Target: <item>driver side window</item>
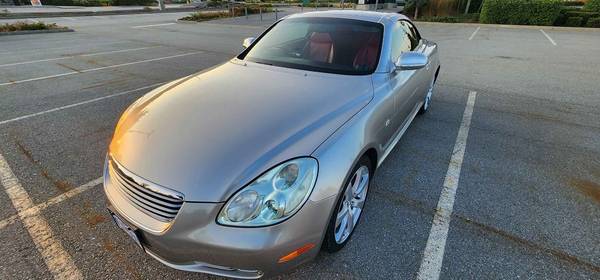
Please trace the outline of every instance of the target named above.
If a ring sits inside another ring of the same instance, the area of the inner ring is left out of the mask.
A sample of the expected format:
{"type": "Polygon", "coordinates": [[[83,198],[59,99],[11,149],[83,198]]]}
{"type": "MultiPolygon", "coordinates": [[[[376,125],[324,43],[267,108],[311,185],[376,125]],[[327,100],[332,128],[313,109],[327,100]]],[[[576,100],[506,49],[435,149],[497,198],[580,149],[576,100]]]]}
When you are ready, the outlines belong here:
{"type": "Polygon", "coordinates": [[[394,26],[392,33],[392,43],[391,58],[393,62],[397,61],[397,60],[403,52],[411,51],[413,48],[411,40],[402,22],[398,21],[394,26]]]}

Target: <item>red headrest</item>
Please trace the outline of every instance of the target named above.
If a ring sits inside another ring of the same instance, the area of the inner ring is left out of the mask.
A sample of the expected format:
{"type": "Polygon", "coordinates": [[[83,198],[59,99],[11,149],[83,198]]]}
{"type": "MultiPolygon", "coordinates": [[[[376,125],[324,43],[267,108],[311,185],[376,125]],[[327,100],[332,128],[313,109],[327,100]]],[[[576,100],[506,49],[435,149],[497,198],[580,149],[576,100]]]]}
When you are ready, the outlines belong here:
{"type": "Polygon", "coordinates": [[[313,32],[310,38],[310,41],[314,43],[332,43],[332,39],[329,33],[323,33],[313,32]]]}

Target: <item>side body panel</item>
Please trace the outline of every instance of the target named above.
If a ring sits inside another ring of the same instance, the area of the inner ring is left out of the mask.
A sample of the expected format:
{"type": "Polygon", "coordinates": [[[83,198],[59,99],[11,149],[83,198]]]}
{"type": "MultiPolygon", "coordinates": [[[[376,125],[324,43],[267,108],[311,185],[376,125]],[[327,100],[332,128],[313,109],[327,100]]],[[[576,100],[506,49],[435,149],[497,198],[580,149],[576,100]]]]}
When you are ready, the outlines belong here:
{"type": "Polygon", "coordinates": [[[417,71],[400,71],[396,74],[397,80],[390,84],[390,78],[393,71],[391,61],[383,57],[389,57],[391,45],[389,41],[391,37],[389,33],[391,26],[397,19],[392,17],[385,26],[384,42],[380,62],[387,65],[388,72],[377,72],[372,75],[374,93],[374,97],[368,105],[347,122],[314,151],[312,155],[319,160],[320,170],[316,188],[311,195],[310,200],[316,201],[338,195],[354,164],[369,150],[375,151],[377,158],[376,166],[380,165],[401,137],[412,121],[421,106],[429,88],[434,80],[436,71],[440,64],[436,44],[423,39],[418,50],[429,56],[429,65],[417,71]],[[410,96],[406,94],[395,95],[389,86],[400,89],[408,84],[413,83],[414,94],[410,96]],[[394,114],[403,114],[397,124],[386,126],[386,120],[391,119],[394,114]],[[407,109],[402,113],[389,111],[389,107],[400,107],[405,103],[407,109]]]}

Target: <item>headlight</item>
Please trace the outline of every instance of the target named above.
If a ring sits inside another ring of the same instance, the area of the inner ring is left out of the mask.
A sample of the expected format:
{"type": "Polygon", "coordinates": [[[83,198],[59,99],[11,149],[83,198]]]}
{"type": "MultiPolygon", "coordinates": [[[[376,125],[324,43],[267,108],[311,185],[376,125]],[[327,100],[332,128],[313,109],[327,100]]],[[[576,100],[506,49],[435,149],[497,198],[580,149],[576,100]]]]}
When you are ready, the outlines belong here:
{"type": "Polygon", "coordinates": [[[288,218],[297,212],[308,198],[315,184],[318,170],[318,166],[317,161],[313,158],[306,157],[291,160],[281,164],[273,168],[261,176],[230,198],[220,212],[217,218],[218,223],[225,225],[239,226],[248,227],[269,225],[280,222],[288,218]]]}

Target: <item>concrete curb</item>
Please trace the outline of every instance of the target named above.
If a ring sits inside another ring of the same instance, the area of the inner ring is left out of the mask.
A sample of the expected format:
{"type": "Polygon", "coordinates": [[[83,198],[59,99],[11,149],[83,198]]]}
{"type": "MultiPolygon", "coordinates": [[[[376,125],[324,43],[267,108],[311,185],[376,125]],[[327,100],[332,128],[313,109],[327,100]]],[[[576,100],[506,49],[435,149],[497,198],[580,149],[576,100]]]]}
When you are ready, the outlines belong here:
{"type": "Polygon", "coordinates": [[[176,21],[179,25],[179,23],[183,24],[192,25],[196,24],[209,25],[225,27],[234,28],[239,28],[254,29],[263,30],[267,28],[271,24],[262,26],[246,25],[239,25],[214,22],[214,20],[200,21],[202,22],[194,21],[190,21],[177,19],[176,21]]]}
{"type": "Polygon", "coordinates": [[[504,28],[513,29],[533,29],[537,30],[541,29],[548,30],[566,31],[589,32],[600,32],[600,28],[571,27],[555,26],[547,26],[525,25],[516,25],[494,24],[472,23],[450,23],[436,22],[418,21],[418,20],[414,23],[421,24],[430,25],[453,26],[478,27],[504,28]]]}
{"type": "Polygon", "coordinates": [[[70,17],[91,16],[115,15],[138,14],[168,13],[187,12],[191,12],[200,10],[194,7],[176,8],[167,9],[163,11],[157,10],[135,10],[113,11],[90,11],[68,12],[60,12],[42,13],[38,12],[28,13],[16,13],[0,14],[0,19],[15,19],[38,18],[70,17]]]}
{"type": "Polygon", "coordinates": [[[70,32],[74,32],[74,30],[73,29],[65,28],[60,29],[37,30],[26,30],[20,31],[4,32],[0,32],[0,36],[21,35],[34,34],[53,33],[70,32]]]}

